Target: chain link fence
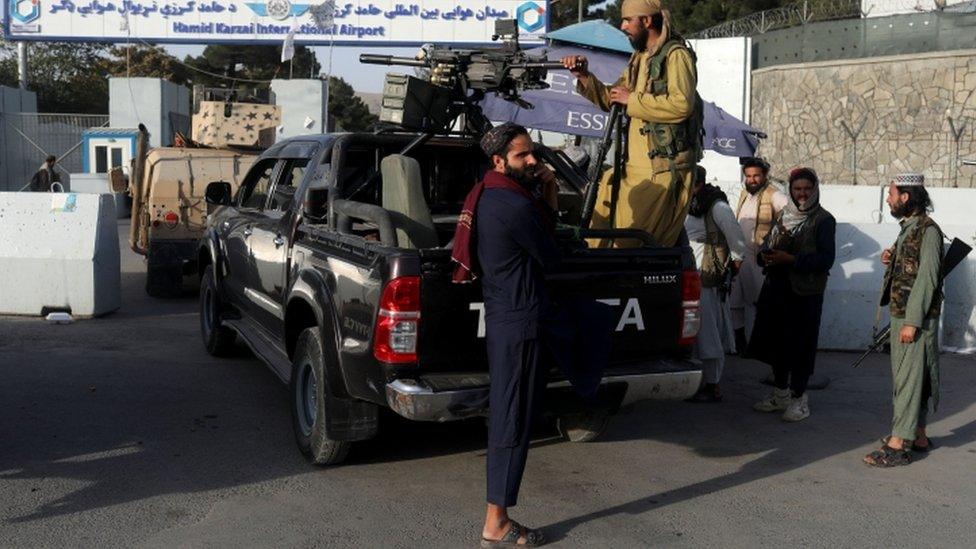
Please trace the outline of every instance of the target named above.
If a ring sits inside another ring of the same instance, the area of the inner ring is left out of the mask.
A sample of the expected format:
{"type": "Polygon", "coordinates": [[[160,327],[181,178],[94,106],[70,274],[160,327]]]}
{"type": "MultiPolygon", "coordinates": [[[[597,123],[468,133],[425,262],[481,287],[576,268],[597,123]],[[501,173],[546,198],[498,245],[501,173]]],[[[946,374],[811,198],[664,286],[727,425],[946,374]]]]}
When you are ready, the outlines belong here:
{"type": "Polygon", "coordinates": [[[67,174],[83,172],[82,134],[87,129],[105,127],[109,124],[109,115],[21,113],[1,113],[0,118],[0,149],[4,152],[0,160],[4,177],[0,182],[0,190],[17,191],[25,189],[33,175],[49,155],[57,157],[56,169],[60,172],[62,181],[67,181],[67,174]]]}
{"type": "Polygon", "coordinates": [[[800,2],[789,6],[758,12],[742,18],[722,23],[699,32],[690,37],[694,39],[704,39],[749,36],[765,33],[774,30],[803,25],[814,22],[862,17],[861,4],[860,0],[821,0],[800,2]]]}

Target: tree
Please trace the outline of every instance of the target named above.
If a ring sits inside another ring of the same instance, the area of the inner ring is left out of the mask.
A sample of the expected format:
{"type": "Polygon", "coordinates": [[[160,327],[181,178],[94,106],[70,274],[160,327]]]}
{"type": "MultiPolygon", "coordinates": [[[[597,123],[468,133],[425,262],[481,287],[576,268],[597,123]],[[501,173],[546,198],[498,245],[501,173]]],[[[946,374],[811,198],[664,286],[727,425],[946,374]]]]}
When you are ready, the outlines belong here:
{"type": "Polygon", "coordinates": [[[333,76],[329,79],[330,85],[329,115],[334,118],[336,125],[346,131],[367,131],[378,121],[378,117],[371,113],[362,99],[356,96],[351,85],[341,78],[333,76]]]}
{"type": "MultiPolygon", "coordinates": [[[[29,43],[28,80],[29,88],[37,93],[39,111],[61,113],[106,113],[108,109],[108,88],[106,58],[109,49],[107,45],[95,43],[29,43]]],[[[17,56],[12,44],[4,42],[4,50],[0,58],[0,84],[18,87],[17,56]]]]}
{"type": "Polygon", "coordinates": [[[212,45],[206,47],[201,56],[195,58],[187,56],[185,63],[196,70],[191,77],[194,82],[213,87],[226,85],[235,79],[268,81],[275,78],[288,78],[290,74],[297,78],[306,78],[318,76],[321,68],[312,51],[306,46],[296,46],[292,63],[280,61],[281,47],[270,45],[250,46],[212,45]]]}
{"type": "Polygon", "coordinates": [[[190,71],[176,58],[168,53],[161,47],[145,45],[136,45],[134,46],[119,46],[110,48],[109,52],[110,58],[106,60],[105,64],[110,75],[118,77],[127,76],[160,78],[181,85],[186,84],[190,79],[190,71]]]}

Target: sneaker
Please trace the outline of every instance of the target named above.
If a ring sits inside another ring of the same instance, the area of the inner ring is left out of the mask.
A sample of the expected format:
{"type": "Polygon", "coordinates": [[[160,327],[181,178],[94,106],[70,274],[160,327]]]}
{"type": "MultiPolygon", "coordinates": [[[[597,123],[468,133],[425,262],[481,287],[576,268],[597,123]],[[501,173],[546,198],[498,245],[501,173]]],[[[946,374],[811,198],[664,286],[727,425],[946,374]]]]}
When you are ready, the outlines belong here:
{"type": "Polygon", "coordinates": [[[805,392],[800,398],[792,398],[788,407],[782,416],[782,420],[789,422],[797,422],[807,418],[810,414],[808,403],[808,396],[805,392]]]}
{"type": "Polygon", "coordinates": [[[754,404],[754,410],[762,412],[770,412],[786,410],[790,404],[791,400],[791,393],[789,389],[777,389],[773,390],[772,394],[765,399],[754,404]]]}

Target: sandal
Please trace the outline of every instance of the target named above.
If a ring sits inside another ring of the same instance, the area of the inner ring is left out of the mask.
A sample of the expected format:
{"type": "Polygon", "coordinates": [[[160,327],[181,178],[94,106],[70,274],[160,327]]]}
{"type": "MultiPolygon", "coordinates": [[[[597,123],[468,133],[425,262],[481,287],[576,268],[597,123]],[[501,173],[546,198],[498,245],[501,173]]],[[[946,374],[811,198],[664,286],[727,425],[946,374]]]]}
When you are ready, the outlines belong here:
{"type": "Polygon", "coordinates": [[[881,449],[873,451],[863,458],[863,461],[870,466],[882,468],[887,468],[908,465],[912,462],[911,451],[903,449],[895,449],[885,444],[881,449]]]}
{"type": "Polygon", "coordinates": [[[490,540],[482,537],[481,544],[481,548],[490,548],[494,549],[499,548],[522,547],[537,547],[545,544],[545,539],[541,531],[529,529],[512,520],[511,525],[507,533],[500,540],[490,540]],[[525,537],[525,543],[519,543],[519,539],[525,537]]]}
{"type": "MultiPolygon", "coordinates": [[[[928,444],[925,446],[921,446],[917,445],[915,441],[912,441],[911,450],[915,452],[924,453],[928,452],[934,448],[934,444],[931,438],[928,438],[928,444]]],[[[890,435],[881,439],[882,444],[886,445],[890,439],[890,435]]]]}

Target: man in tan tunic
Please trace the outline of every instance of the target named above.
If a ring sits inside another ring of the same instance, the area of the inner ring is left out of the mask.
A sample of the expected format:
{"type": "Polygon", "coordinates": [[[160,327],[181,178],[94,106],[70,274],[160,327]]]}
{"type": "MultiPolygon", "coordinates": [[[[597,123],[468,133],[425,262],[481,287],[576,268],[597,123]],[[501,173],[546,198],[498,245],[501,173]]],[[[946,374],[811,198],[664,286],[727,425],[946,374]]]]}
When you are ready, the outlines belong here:
{"type": "MultiPolygon", "coordinates": [[[[701,101],[696,92],[697,76],[695,57],[689,46],[672,28],[670,13],[662,7],[660,0],[623,0],[621,8],[622,19],[621,30],[627,34],[635,50],[622,76],[612,86],[602,83],[588,71],[587,59],[583,56],[566,56],[562,61],[578,80],[576,91],[607,112],[614,103],[622,104],[628,117],[626,159],[613,219],[611,221],[612,170],[604,174],[591,226],[596,229],[615,228],[638,228],[648,231],[659,245],[672,247],[678,240],[689,206],[694,169],[701,156],[701,101]]],[[[634,241],[619,241],[618,246],[635,245],[634,241]]],[[[609,242],[601,241],[597,245],[608,246],[609,242]]]]}
{"type": "Polygon", "coordinates": [[[776,217],[788,203],[788,197],[767,179],[770,167],[766,161],[760,158],[746,158],[741,160],[744,186],[735,207],[735,214],[747,243],[747,248],[741,270],[733,281],[730,303],[732,325],[735,331],[736,346],[740,353],[744,355],[747,348],[747,333],[751,333],[751,325],[755,317],[755,310],[764,279],[763,269],[757,263],[757,255],[765,237],[770,231],[776,217]]]}

